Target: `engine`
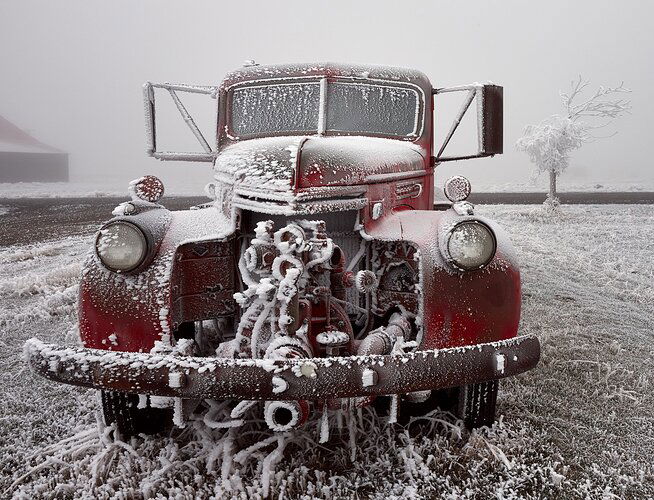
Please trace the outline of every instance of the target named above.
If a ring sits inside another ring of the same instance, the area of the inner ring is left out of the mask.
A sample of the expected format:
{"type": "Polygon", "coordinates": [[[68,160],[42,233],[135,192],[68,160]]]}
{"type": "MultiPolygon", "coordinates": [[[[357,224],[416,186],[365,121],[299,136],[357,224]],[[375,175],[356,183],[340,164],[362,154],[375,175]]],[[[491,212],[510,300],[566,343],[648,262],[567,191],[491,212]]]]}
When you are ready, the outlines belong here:
{"type": "MultiPolygon", "coordinates": [[[[233,295],[241,310],[233,328],[234,338],[221,339],[215,350],[217,356],[230,358],[275,359],[329,357],[376,354],[387,354],[415,335],[412,312],[400,305],[383,316],[376,297],[386,295],[378,289],[380,278],[370,266],[370,256],[377,253],[356,231],[333,231],[330,235],[324,220],[291,220],[275,217],[274,219],[246,220],[253,228],[252,232],[243,231],[238,267],[243,289],[233,295]],[[353,253],[348,262],[343,246],[350,248],[353,253]]],[[[264,417],[271,430],[282,431],[303,424],[313,406],[336,409],[353,402],[337,401],[268,401],[264,407],[264,417]]],[[[354,401],[358,405],[370,404],[369,397],[354,401]]],[[[310,364],[304,363],[301,368],[310,372],[310,364]]],[[[311,377],[316,375],[308,372],[300,375],[311,377]]]]}

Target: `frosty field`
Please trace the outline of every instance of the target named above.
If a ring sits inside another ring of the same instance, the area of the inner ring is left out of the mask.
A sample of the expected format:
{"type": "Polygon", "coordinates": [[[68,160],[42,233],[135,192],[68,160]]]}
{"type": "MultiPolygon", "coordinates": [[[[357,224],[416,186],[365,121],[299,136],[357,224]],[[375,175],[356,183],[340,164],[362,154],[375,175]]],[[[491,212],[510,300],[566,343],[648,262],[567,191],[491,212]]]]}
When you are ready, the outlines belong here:
{"type": "MultiPolygon", "coordinates": [[[[654,497],[654,207],[650,205],[565,206],[560,217],[544,217],[539,206],[477,206],[477,213],[497,219],[512,236],[522,267],[523,291],[522,333],[537,333],[544,349],[537,369],[501,383],[497,424],[467,437],[449,415],[439,413],[405,427],[384,425],[383,419],[367,411],[351,418],[355,448],[347,425],[326,444],[319,445],[315,422],[287,438],[283,456],[272,453],[279,440],[269,439],[261,449],[247,449],[249,443],[274,436],[253,426],[251,433],[235,436],[232,447],[214,447],[219,430],[208,429],[200,420],[166,438],[133,439],[130,443],[112,442],[100,424],[94,391],[54,384],[31,374],[20,361],[23,342],[33,336],[49,342],[73,343],[77,340],[75,301],[82,260],[91,245],[93,225],[64,232],[69,236],[31,244],[0,247],[0,422],[0,498],[134,498],[259,497],[268,489],[271,497],[444,498],[641,498],[654,497]],[[278,460],[273,476],[261,473],[278,460]]],[[[0,212],[0,228],[8,212],[0,212]]]]}

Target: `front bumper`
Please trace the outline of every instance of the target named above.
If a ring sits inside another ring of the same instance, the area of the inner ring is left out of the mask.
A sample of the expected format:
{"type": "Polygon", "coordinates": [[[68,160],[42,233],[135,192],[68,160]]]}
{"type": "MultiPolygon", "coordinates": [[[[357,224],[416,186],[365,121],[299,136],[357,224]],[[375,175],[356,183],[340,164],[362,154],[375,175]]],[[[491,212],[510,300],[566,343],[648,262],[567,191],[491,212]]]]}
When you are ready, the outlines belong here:
{"type": "Polygon", "coordinates": [[[459,347],[399,354],[283,360],[265,360],[183,357],[166,355],[110,351],[46,344],[34,338],[27,341],[24,350],[25,358],[34,372],[54,381],[93,388],[161,396],[195,399],[284,400],[311,400],[396,394],[452,387],[513,376],[533,368],[540,358],[540,345],[536,336],[522,336],[497,342],[459,347]]]}

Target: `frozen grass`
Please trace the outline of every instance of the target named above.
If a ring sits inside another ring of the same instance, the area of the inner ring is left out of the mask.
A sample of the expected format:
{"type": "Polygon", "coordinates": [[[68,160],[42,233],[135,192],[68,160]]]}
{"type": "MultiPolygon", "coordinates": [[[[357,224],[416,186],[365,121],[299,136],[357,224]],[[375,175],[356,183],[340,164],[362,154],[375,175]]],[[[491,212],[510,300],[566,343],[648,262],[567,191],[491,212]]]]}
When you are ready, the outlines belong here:
{"type": "MultiPolygon", "coordinates": [[[[356,496],[366,498],[432,497],[455,498],[646,498],[654,495],[654,337],[654,208],[650,206],[566,206],[558,217],[544,216],[539,206],[479,206],[477,213],[497,219],[512,235],[523,269],[523,333],[537,333],[543,343],[543,359],[536,370],[502,383],[499,404],[501,422],[466,439],[458,439],[459,430],[445,414],[436,414],[420,428],[416,422],[409,429],[387,426],[367,410],[356,418],[356,459],[352,462],[348,431],[319,446],[315,421],[303,431],[287,436],[285,451],[269,482],[272,497],[334,498],[356,496]]],[[[131,443],[112,442],[96,423],[94,392],[47,382],[24,371],[19,359],[23,340],[35,335],[48,341],[73,342],[76,310],[69,296],[74,296],[80,262],[90,243],[89,238],[69,238],[32,247],[0,248],[0,369],[3,385],[0,408],[0,497],[90,497],[258,497],[265,491],[262,459],[275,449],[277,439],[248,457],[235,454],[266,434],[255,421],[238,434],[231,457],[242,459],[225,467],[216,446],[224,442],[225,430],[209,430],[198,421],[170,438],[133,439],[131,443]]]]}
{"type": "MultiPolygon", "coordinates": [[[[582,182],[569,179],[565,173],[557,181],[557,189],[558,193],[569,192],[649,192],[654,191],[654,182],[650,179],[644,179],[629,181],[588,181],[582,182]]],[[[473,192],[538,192],[547,193],[549,186],[549,180],[547,175],[541,175],[535,181],[519,182],[496,183],[482,182],[473,182],[473,192]]]]}
{"type": "MultiPolygon", "coordinates": [[[[99,179],[92,182],[78,182],[80,181],[47,183],[39,182],[0,183],[0,199],[41,198],[88,198],[125,197],[127,193],[127,186],[130,179],[99,179]]],[[[630,181],[614,181],[616,180],[586,182],[574,181],[563,175],[558,182],[558,192],[649,192],[654,191],[654,182],[649,179],[642,179],[630,181]]],[[[548,176],[542,175],[534,181],[498,183],[493,183],[473,180],[473,192],[481,193],[490,192],[539,192],[546,193],[548,189],[548,176]]],[[[167,196],[197,196],[205,184],[194,178],[173,180],[169,181],[164,178],[167,196]]],[[[452,173],[437,175],[436,185],[440,187],[452,173]]],[[[6,214],[10,207],[0,206],[0,215],[6,214]]],[[[441,192],[438,199],[445,199],[441,192]]]]}
{"type": "Polygon", "coordinates": [[[54,198],[77,197],[85,197],[92,198],[101,197],[124,196],[127,190],[126,184],[123,188],[115,183],[110,183],[108,189],[97,189],[104,184],[97,182],[93,183],[65,182],[21,182],[17,183],[0,183],[0,198],[12,199],[21,198],[54,198]]]}

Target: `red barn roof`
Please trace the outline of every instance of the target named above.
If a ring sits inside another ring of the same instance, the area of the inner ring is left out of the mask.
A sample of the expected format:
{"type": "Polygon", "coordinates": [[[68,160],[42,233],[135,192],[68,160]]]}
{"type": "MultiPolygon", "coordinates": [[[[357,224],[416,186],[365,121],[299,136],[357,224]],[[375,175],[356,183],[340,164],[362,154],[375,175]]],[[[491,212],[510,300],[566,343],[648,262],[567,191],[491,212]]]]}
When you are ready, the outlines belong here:
{"type": "Polygon", "coordinates": [[[37,153],[62,153],[64,152],[39,141],[26,132],[16,126],[0,115],[0,152],[37,153]]]}

